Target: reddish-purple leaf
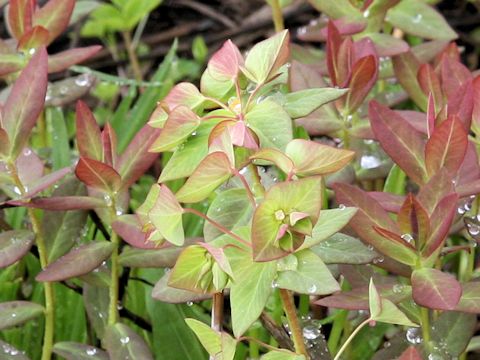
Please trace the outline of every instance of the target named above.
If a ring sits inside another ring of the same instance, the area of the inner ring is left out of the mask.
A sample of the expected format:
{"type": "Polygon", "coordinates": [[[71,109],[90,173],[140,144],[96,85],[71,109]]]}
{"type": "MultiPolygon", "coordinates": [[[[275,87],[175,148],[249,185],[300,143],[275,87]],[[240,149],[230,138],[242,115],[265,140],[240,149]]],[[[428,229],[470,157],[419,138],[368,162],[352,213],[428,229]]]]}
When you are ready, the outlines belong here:
{"type": "Polygon", "coordinates": [[[454,193],[448,195],[441,199],[430,217],[431,227],[432,230],[428,239],[425,245],[425,248],[422,252],[422,256],[428,257],[439,252],[448,235],[457,210],[458,195],[454,193]]]}
{"type": "Polygon", "coordinates": [[[359,60],[353,65],[351,78],[348,85],[349,90],[346,96],[346,101],[345,106],[348,113],[352,113],[361,105],[375,83],[377,78],[378,70],[377,60],[375,56],[369,55],[359,60]]]}
{"type": "Polygon", "coordinates": [[[470,81],[461,85],[458,90],[449,97],[446,108],[446,112],[448,117],[455,115],[459,117],[463,125],[465,130],[468,132],[470,129],[474,104],[474,94],[473,85],[471,81],[470,81]]]}
{"type": "Polygon", "coordinates": [[[35,9],[36,4],[36,0],[10,0],[8,10],[7,18],[8,28],[13,37],[19,40],[26,31],[30,30],[32,23],[32,16],[35,9]]]}
{"type": "Polygon", "coordinates": [[[152,128],[149,126],[144,126],[135,136],[125,150],[118,159],[117,168],[122,178],[122,188],[126,189],[141,177],[144,173],[153,163],[157,158],[159,154],[157,153],[149,153],[148,150],[156,140],[160,134],[161,130],[152,128]]]}
{"type": "Polygon", "coordinates": [[[480,281],[473,281],[462,284],[462,295],[459,302],[456,307],[454,311],[458,311],[470,313],[480,313],[480,281]]]}
{"type": "Polygon", "coordinates": [[[43,176],[45,167],[43,162],[40,158],[34,151],[27,147],[25,147],[16,160],[17,173],[21,181],[24,186],[29,187],[36,182],[43,176]]]}
{"type": "Polygon", "coordinates": [[[101,50],[102,47],[98,45],[86,47],[80,48],[76,48],[60,52],[49,56],[48,61],[48,72],[53,73],[63,71],[71,66],[82,62],[89,58],[101,50]]]}
{"type": "Polygon", "coordinates": [[[403,205],[405,198],[404,196],[383,192],[368,192],[368,195],[377,201],[382,207],[384,209],[389,212],[398,213],[403,205]]]}
{"type": "Polygon", "coordinates": [[[74,249],[54,262],[49,265],[35,277],[37,281],[48,282],[61,281],[86,274],[100,266],[111,254],[114,248],[114,244],[104,241],[99,242],[93,242],[86,244],[74,249]]]}
{"type": "Polygon", "coordinates": [[[458,117],[451,116],[434,129],[433,133],[427,143],[425,149],[425,161],[427,171],[430,177],[436,174],[440,169],[445,168],[453,175],[460,167],[466,154],[468,143],[468,135],[465,131],[463,126],[458,117]]]}
{"type": "Polygon", "coordinates": [[[124,240],[129,244],[136,248],[145,249],[154,249],[158,248],[155,243],[150,241],[146,241],[146,233],[142,231],[142,227],[136,215],[122,215],[115,220],[112,224],[113,230],[124,240]]]}
{"type": "Polygon", "coordinates": [[[415,130],[412,126],[403,120],[403,118],[393,111],[375,101],[371,101],[369,108],[369,116],[372,129],[377,139],[385,151],[407,174],[412,180],[419,184],[423,184],[427,178],[424,155],[424,141],[420,133],[415,130]]]}
{"type": "Polygon", "coordinates": [[[441,62],[440,67],[441,71],[442,83],[443,92],[446,94],[447,98],[451,96],[457,92],[461,86],[473,80],[473,77],[467,67],[462,64],[459,60],[455,60],[448,56],[443,56],[441,62]]]}
{"type": "Polygon", "coordinates": [[[403,234],[407,234],[413,237],[415,240],[417,248],[421,248],[426,241],[430,231],[430,222],[428,213],[412,194],[410,193],[407,197],[398,215],[397,222],[403,234]]]}
{"type": "Polygon", "coordinates": [[[156,284],[152,291],[152,297],[155,299],[163,302],[176,304],[189,302],[190,301],[199,301],[211,298],[211,294],[205,294],[196,293],[186,290],[178,289],[171,287],[168,285],[170,274],[165,274],[156,284]]]}
{"type": "Polygon", "coordinates": [[[73,170],[70,168],[65,168],[58,170],[47,175],[33,182],[26,188],[26,192],[22,198],[30,198],[34,196],[40,192],[48,188],[57,182],[71,172],[73,170]]]}
{"type": "Polygon", "coordinates": [[[31,247],[34,241],[34,235],[31,231],[23,230],[14,230],[10,231],[5,231],[0,234],[0,269],[11,265],[20,259],[27,254],[31,247]]]}
{"type": "Polygon", "coordinates": [[[392,242],[396,242],[400,245],[405,246],[412,250],[416,250],[414,249],[416,248],[405,239],[396,233],[390,231],[376,226],[373,226],[374,230],[384,238],[392,242]]]}
{"type": "Polygon", "coordinates": [[[7,155],[9,151],[10,146],[10,142],[8,138],[8,136],[5,130],[1,128],[0,129],[0,155],[7,155]]]}
{"type": "Polygon", "coordinates": [[[474,101],[473,105],[472,120],[473,126],[477,128],[478,130],[480,127],[480,76],[476,76],[472,83],[473,89],[473,99],[474,101]]]}
{"type": "Polygon", "coordinates": [[[429,139],[433,132],[435,127],[436,117],[436,111],[434,98],[432,93],[430,93],[428,99],[427,111],[426,134],[429,139]]]}
{"type": "Polygon", "coordinates": [[[410,51],[393,57],[392,59],[395,75],[399,82],[416,104],[424,111],[427,109],[427,96],[423,92],[417,80],[417,76],[420,65],[419,61],[413,53],[410,51]]]}
{"type": "Polygon", "coordinates": [[[415,270],[412,274],[412,293],[414,301],[418,304],[431,309],[440,310],[454,310],[460,299],[462,292],[462,288],[459,282],[451,275],[436,269],[422,268],[424,269],[415,270]]]}
{"type": "Polygon", "coordinates": [[[111,125],[107,122],[105,125],[103,130],[101,134],[101,139],[103,150],[103,162],[108,165],[114,168],[116,167],[117,159],[117,140],[115,132],[111,125]]]}
{"type": "Polygon", "coordinates": [[[39,116],[43,109],[47,87],[47,60],[48,56],[45,48],[39,48],[28,64],[15,82],[8,98],[7,99],[1,116],[3,127],[7,133],[11,144],[10,155],[11,158],[16,158],[25,145],[34,126],[39,116]]]}
{"type": "Polygon", "coordinates": [[[227,40],[222,46],[211,58],[208,63],[207,69],[212,77],[213,78],[220,81],[225,81],[232,80],[236,78],[239,72],[240,66],[243,65],[243,58],[238,48],[231,40],[227,40]]]}
{"type": "Polygon", "coordinates": [[[417,196],[417,199],[427,211],[431,215],[441,200],[446,196],[454,192],[454,187],[452,182],[452,178],[446,170],[442,170],[431,178],[425,186],[422,186],[417,196]]]}
{"type": "Polygon", "coordinates": [[[42,26],[48,30],[50,35],[48,42],[50,43],[65,31],[68,25],[75,5],[75,0],[50,0],[44,6],[33,14],[32,23],[33,26],[39,25],[42,26]]]}
{"type": "Polygon", "coordinates": [[[340,76],[340,71],[346,71],[338,63],[342,60],[346,59],[339,59],[339,54],[341,45],[343,41],[339,32],[337,28],[333,22],[329,21],[328,25],[327,46],[327,65],[329,74],[333,85],[339,86],[343,81],[339,80],[345,76],[340,76]]]}
{"type": "Polygon", "coordinates": [[[35,26],[29,30],[23,35],[19,41],[18,45],[18,49],[27,52],[31,51],[32,49],[36,49],[42,46],[46,46],[48,43],[49,34],[48,30],[41,26],[35,26]]]}
{"type": "Polygon", "coordinates": [[[15,201],[9,201],[8,204],[18,206],[22,206],[55,211],[78,210],[86,209],[84,210],[107,207],[105,201],[97,198],[84,196],[62,196],[58,197],[44,197],[34,198],[27,202],[17,200],[15,201]]]}
{"type": "Polygon", "coordinates": [[[435,72],[433,68],[430,64],[422,64],[419,69],[417,77],[421,88],[426,95],[432,94],[433,96],[435,106],[434,109],[441,109],[443,106],[443,94],[439,77],[435,72]]]}
{"type": "Polygon", "coordinates": [[[80,180],[88,186],[100,190],[112,193],[120,189],[121,183],[120,175],[111,167],[98,161],[81,157],[78,162],[75,173],[80,180]]]}
{"type": "MultiPolygon", "coordinates": [[[[3,330],[8,328],[17,326],[22,324],[29,320],[39,316],[43,314],[45,310],[43,306],[40,305],[33,302],[23,301],[10,301],[0,303],[0,329],[3,333],[3,330]]],[[[6,354],[10,353],[6,351],[3,347],[2,356],[3,359],[7,358],[12,358],[6,354]],[[8,357],[3,356],[4,354],[8,357]]]]}
{"type": "Polygon", "coordinates": [[[422,357],[418,350],[414,346],[410,346],[404,351],[398,359],[399,360],[422,360],[422,357]]]}
{"type": "Polygon", "coordinates": [[[78,101],[76,107],[76,127],[77,145],[81,156],[98,161],[102,161],[103,157],[103,151],[100,128],[93,114],[86,104],[82,101],[78,101]]]}
{"type": "Polygon", "coordinates": [[[385,241],[385,238],[375,231],[374,226],[387,230],[393,233],[399,233],[399,229],[380,204],[366,193],[358,188],[347,184],[339,183],[335,183],[333,187],[338,202],[348,206],[353,206],[359,209],[355,215],[349,223],[359,236],[366,242],[370,244],[383,254],[407,265],[415,265],[417,257],[415,252],[406,245],[395,241],[385,241]]]}

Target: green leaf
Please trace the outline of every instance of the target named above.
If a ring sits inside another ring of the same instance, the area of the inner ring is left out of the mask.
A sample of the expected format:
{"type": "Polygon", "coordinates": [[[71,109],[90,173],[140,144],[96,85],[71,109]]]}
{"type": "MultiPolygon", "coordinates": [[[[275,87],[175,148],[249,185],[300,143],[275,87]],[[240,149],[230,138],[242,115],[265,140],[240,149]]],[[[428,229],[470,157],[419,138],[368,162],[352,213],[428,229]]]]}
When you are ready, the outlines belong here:
{"type": "Polygon", "coordinates": [[[462,284],[462,295],[458,304],[455,311],[469,312],[474,313],[480,313],[480,282],[473,281],[462,284]]]}
{"type": "Polygon", "coordinates": [[[272,283],[276,274],[276,262],[253,262],[251,253],[232,248],[228,248],[226,251],[230,261],[235,279],[231,284],[230,293],[233,333],[237,338],[247,331],[251,324],[258,319],[272,291],[272,283]]]}
{"type": "Polygon", "coordinates": [[[305,360],[305,356],[303,355],[299,355],[289,351],[285,350],[274,350],[269,352],[261,357],[261,360],[305,360]]]}
{"type": "Polygon", "coordinates": [[[110,358],[115,359],[147,360],[153,360],[153,357],[145,341],[135,332],[127,326],[123,324],[117,323],[117,324],[109,326],[106,331],[104,342],[110,358]]]}
{"type": "Polygon", "coordinates": [[[455,357],[460,356],[465,350],[470,340],[475,332],[476,324],[475,316],[466,313],[446,311],[441,314],[433,323],[431,327],[435,329],[432,333],[432,340],[440,344],[444,344],[445,348],[450,356],[455,357]]]}
{"type": "Polygon", "coordinates": [[[270,38],[256,44],[249,52],[245,61],[245,67],[242,69],[246,76],[258,84],[263,84],[274,78],[278,74],[279,68],[285,64],[289,57],[289,44],[290,38],[288,30],[284,30],[270,38]]]}
{"type": "Polygon", "coordinates": [[[182,249],[177,247],[172,246],[163,248],[157,250],[153,249],[141,249],[125,246],[119,256],[119,264],[122,266],[134,268],[149,268],[147,267],[160,268],[173,267],[182,249]]]}
{"type": "Polygon", "coordinates": [[[370,263],[380,255],[373,250],[371,250],[359,240],[346,234],[337,233],[327,239],[319,244],[311,247],[311,250],[321,258],[326,264],[353,264],[357,265],[370,263]]]}
{"type": "Polygon", "coordinates": [[[395,27],[399,28],[407,33],[428,39],[447,40],[452,40],[458,37],[455,32],[448,24],[441,14],[436,11],[433,7],[422,1],[412,0],[403,0],[387,12],[386,20],[395,27]]]}
{"type": "Polygon", "coordinates": [[[24,301],[12,301],[10,302],[6,302],[0,303],[0,330],[8,329],[9,328],[20,325],[26,322],[43,314],[45,309],[42,306],[35,303],[24,301]]]}
{"type": "Polygon", "coordinates": [[[186,203],[193,203],[201,201],[208,197],[215,189],[231,177],[231,165],[227,155],[221,152],[213,152],[204,158],[183,186],[176,194],[178,201],[186,203]]]}
{"type": "Polygon", "coordinates": [[[180,246],[184,244],[184,233],[182,221],[183,208],[180,205],[174,195],[167,186],[163,185],[153,185],[160,188],[155,204],[148,214],[149,218],[158,231],[166,240],[175,245],[180,246]]]}
{"type": "Polygon", "coordinates": [[[370,279],[369,292],[369,302],[370,316],[372,320],[387,323],[406,326],[417,327],[418,325],[410,321],[406,315],[401,311],[398,308],[393,302],[387,299],[381,298],[373,282],[373,279],[370,279]]]}
{"type": "Polygon", "coordinates": [[[345,226],[347,225],[350,220],[357,212],[357,208],[351,207],[342,207],[337,209],[322,210],[320,214],[319,218],[312,231],[312,235],[305,238],[305,240],[300,249],[305,249],[313,246],[327,239],[339,231],[345,226]]]}
{"type": "MultiPolygon", "coordinates": [[[[317,222],[321,204],[321,177],[310,177],[300,180],[281,183],[273,186],[265,195],[264,202],[259,205],[254,214],[252,226],[252,241],[254,258],[258,261],[266,261],[278,258],[287,254],[287,251],[279,246],[277,236],[282,225],[287,225],[286,222],[292,212],[305,213],[313,225],[317,222]]],[[[303,242],[303,238],[301,238],[293,244],[294,249],[298,248],[303,242]]],[[[295,230],[293,223],[288,226],[295,230]]]]}
{"type": "Polygon", "coordinates": [[[52,170],[58,170],[70,166],[71,162],[70,156],[70,152],[69,139],[66,126],[64,117],[63,112],[60,108],[46,108],[46,114],[47,120],[50,119],[51,125],[53,131],[52,148],[52,159],[53,165],[52,170]]]}
{"type": "Polygon", "coordinates": [[[200,124],[200,118],[186,106],[182,105],[178,106],[170,113],[163,129],[156,141],[152,145],[150,151],[155,152],[162,152],[170,150],[180,144],[194,132],[200,124]]]}
{"type": "Polygon", "coordinates": [[[68,360],[109,360],[108,356],[106,352],[98,348],[88,345],[71,342],[59,342],[54,345],[53,352],[58,355],[63,357],[68,360]]]}
{"type": "Polygon", "coordinates": [[[298,260],[298,265],[296,270],[279,271],[276,282],[280,288],[291,290],[301,294],[320,295],[330,294],[341,289],[327,267],[320,258],[313,252],[307,249],[296,253],[294,255],[298,260]]]}
{"type": "Polygon", "coordinates": [[[282,152],[276,149],[270,148],[263,148],[253,154],[249,159],[258,161],[254,164],[258,163],[262,166],[266,161],[266,164],[273,163],[281,170],[286,174],[293,174],[294,168],[294,164],[292,160],[282,152]]]}
{"type": "Polygon", "coordinates": [[[278,104],[270,99],[267,99],[256,105],[245,115],[245,119],[248,125],[257,135],[260,139],[260,144],[262,148],[271,147],[284,151],[287,145],[293,139],[292,121],[286,111],[278,104]]]}
{"type": "MultiPolygon", "coordinates": [[[[233,229],[247,224],[251,218],[253,211],[251,204],[244,189],[237,188],[235,189],[229,189],[220,193],[211,204],[206,215],[211,219],[228,229],[233,229]]],[[[206,242],[210,241],[224,234],[209,222],[205,222],[203,233],[206,242]]]]}
{"type": "Polygon", "coordinates": [[[316,9],[321,12],[327,14],[330,18],[336,19],[346,17],[350,20],[358,19],[362,17],[360,10],[355,7],[349,0],[308,0],[311,5],[316,9]]]}
{"type": "Polygon", "coordinates": [[[285,151],[286,155],[291,158],[295,165],[295,173],[299,176],[323,175],[335,172],[346,166],[355,156],[355,152],[320,144],[313,141],[299,139],[295,139],[288,143],[285,151]]]}
{"type": "Polygon", "coordinates": [[[285,109],[291,118],[295,119],[307,116],[308,115],[321,106],[339,98],[349,91],[348,89],[326,88],[316,88],[312,89],[309,89],[293,92],[286,95],[286,101],[284,105],[285,109]]]}

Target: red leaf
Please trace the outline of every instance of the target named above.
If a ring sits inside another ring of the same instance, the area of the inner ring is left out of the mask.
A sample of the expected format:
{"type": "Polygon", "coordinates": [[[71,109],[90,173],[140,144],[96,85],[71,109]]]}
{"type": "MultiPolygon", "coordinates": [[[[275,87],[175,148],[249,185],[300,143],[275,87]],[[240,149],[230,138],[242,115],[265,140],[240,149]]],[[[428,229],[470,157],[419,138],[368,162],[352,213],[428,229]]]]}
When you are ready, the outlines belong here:
{"type": "Polygon", "coordinates": [[[137,181],[158,157],[159,153],[149,153],[148,150],[157,139],[162,129],[155,129],[146,125],[137,133],[120,157],[117,164],[117,168],[122,177],[122,188],[127,189],[132,184],[137,181]]]}
{"type": "Polygon", "coordinates": [[[78,210],[85,210],[106,207],[106,202],[98,198],[83,196],[63,196],[59,197],[44,197],[34,198],[27,202],[17,200],[8,202],[9,205],[22,206],[41,209],[55,211],[78,210]]]}
{"type": "Polygon", "coordinates": [[[399,360],[422,360],[422,357],[418,350],[413,346],[410,346],[404,351],[398,359],[399,360]]]}
{"type": "Polygon", "coordinates": [[[238,48],[231,40],[227,40],[222,46],[211,58],[208,63],[208,67],[207,68],[210,74],[214,79],[222,81],[226,81],[231,80],[236,78],[238,74],[240,65],[243,65],[243,59],[241,54],[238,48]]]}
{"type": "Polygon", "coordinates": [[[86,47],[80,48],[76,48],[60,52],[53,55],[49,56],[48,61],[48,72],[53,73],[65,70],[71,66],[82,62],[89,58],[101,50],[102,47],[98,45],[86,47]]]}
{"type": "Polygon", "coordinates": [[[469,131],[470,129],[474,104],[474,93],[473,86],[471,81],[469,81],[460,86],[457,91],[450,96],[447,103],[447,116],[451,116],[455,115],[459,117],[464,127],[465,131],[469,131]]]}
{"type": "Polygon", "coordinates": [[[377,201],[382,207],[384,209],[389,212],[398,213],[400,210],[405,199],[405,196],[397,195],[385,192],[378,192],[368,192],[368,195],[377,201]]]}
{"type": "Polygon", "coordinates": [[[86,104],[82,101],[78,101],[76,107],[76,113],[77,145],[81,156],[87,158],[99,161],[103,160],[103,149],[100,129],[92,113],[86,104]]]}
{"type": "Polygon", "coordinates": [[[47,87],[47,53],[44,47],[37,50],[35,54],[15,82],[9,96],[6,101],[1,118],[3,123],[3,127],[7,133],[11,144],[10,155],[12,158],[16,158],[25,145],[34,126],[39,116],[43,109],[47,87]]]}
{"type": "MultiPolygon", "coordinates": [[[[7,155],[9,151],[10,146],[10,142],[7,134],[5,130],[0,127],[0,154],[3,155],[7,155]]],[[[0,120],[0,124],[1,126],[1,122],[0,120]]]]}
{"type": "Polygon", "coordinates": [[[427,109],[427,96],[423,92],[417,80],[417,76],[420,65],[419,61],[413,53],[410,51],[393,57],[392,59],[395,75],[399,82],[416,104],[424,111],[427,109]]]}
{"type": "Polygon", "coordinates": [[[47,4],[33,14],[32,25],[34,26],[38,25],[42,26],[48,30],[50,35],[48,42],[50,43],[65,31],[68,25],[75,5],[75,0],[50,0],[47,4]]]}
{"type": "Polygon", "coordinates": [[[411,282],[412,280],[412,294],[414,301],[418,304],[431,309],[440,310],[454,310],[460,299],[462,292],[462,288],[459,282],[451,275],[436,269],[422,268],[424,269],[416,270],[412,273],[411,282]]]}
{"type": "Polygon", "coordinates": [[[121,181],[120,175],[111,167],[105,164],[95,160],[81,157],[76,168],[75,173],[80,180],[88,186],[100,190],[106,191],[112,193],[120,189],[121,181]]]}
{"type": "Polygon", "coordinates": [[[424,148],[424,141],[420,133],[415,130],[411,125],[404,121],[402,117],[393,111],[375,101],[371,101],[369,108],[369,115],[371,126],[376,138],[380,143],[385,152],[402,168],[412,180],[419,184],[423,184],[427,178],[427,174],[425,169],[424,148]]]}
{"type": "Polygon", "coordinates": [[[413,250],[415,250],[415,249],[412,244],[411,244],[399,235],[395,233],[379,227],[375,226],[374,225],[374,230],[384,238],[397,243],[403,246],[405,246],[413,250]]]}
{"type": "Polygon", "coordinates": [[[10,0],[8,10],[8,14],[7,18],[8,22],[8,27],[13,37],[19,40],[26,31],[30,30],[32,23],[32,16],[35,9],[36,4],[36,0],[10,0]]]}
{"type": "Polygon", "coordinates": [[[405,244],[401,244],[395,241],[385,241],[385,238],[375,231],[374,226],[384,229],[393,233],[399,233],[399,229],[380,204],[366,193],[358,188],[344,183],[335,183],[333,187],[338,202],[348,206],[353,206],[359,209],[355,215],[349,223],[358,235],[366,242],[370,244],[383,254],[403,263],[411,265],[415,264],[417,255],[405,244]]]}
{"type": "Polygon", "coordinates": [[[443,56],[440,65],[442,81],[442,85],[443,91],[446,94],[447,98],[458,92],[459,88],[466,83],[472,81],[473,77],[468,68],[463,65],[459,60],[455,60],[448,56],[443,56]]]}
{"type": "Polygon", "coordinates": [[[437,253],[440,251],[448,235],[455,216],[457,209],[458,196],[455,192],[442,198],[433,212],[430,219],[432,231],[425,245],[425,248],[422,252],[422,256],[427,257],[437,253]]]}
{"type": "Polygon", "coordinates": [[[417,196],[417,199],[427,211],[431,217],[434,210],[442,199],[446,196],[454,192],[454,187],[452,182],[452,178],[447,171],[442,169],[436,175],[431,178],[425,186],[422,186],[417,196]]]}
{"type": "Polygon", "coordinates": [[[407,197],[398,215],[397,222],[403,234],[408,234],[414,238],[416,242],[416,246],[419,250],[426,241],[430,231],[430,222],[428,213],[412,194],[410,193],[407,197]]]}
{"type": "Polygon", "coordinates": [[[28,188],[26,193],[24,194],[23,198],[30,198],[51,186],[57,182],[71,172],[71,168],[67,167],[51,173],[37,180],[30,184],[28,188]]]}
{"type": "Polygon", "coordinates": [[[18,49],[27,52],[32,50],[30,49],[36,49],[42,46],[46,46],[48,43],[49,33],[46,29],[41,26],[35,26],[29,30],[23,35],[19,41],[18,45],[18,49]]]}
{"type": "Polygon", "coordinates": [[[453,175],[460,168],[466,153],[468,142],[468,135],[465,131],[463,126],[458,117],[451,116],[434,129],[433,133],[427,143],[425,150],[425,160],[427,172],[430,177],[436,174],[440,169],[445,168],[453,175]]]}
{"type": "Polygon", "coordinates": [[[443,94],[439,77],[438,77],[433,68],[430,64],[422,64],[420,67],[417,75],[420,86],[425,94],[428,95],[432,93],[435,105],[435,109],[441,109],[443,106],[443,94]]]}
{"type": "Polygon", "coordinates": [[[113,230],[125,241],[129,244],[136,248],[147,249],[157,249],[156,243],[146,240],[146,233],[142,231],[142,227],[136,215],[122,215],[115,220],[112,224],[113,230]]]}
{"type": "Polygon", "coordinates": [[[117,161],[117,140],[115,132],[108,121],[105,125],[103,130],[101,134],[101,139],[103,150],[103,162],[108,165],[114,168],[117,161]]]}
{"type": "Polygon", "coordinates": [[[341,70],[338,64],[339,60],[338,58],[339,52],[340,47],[343,41],[339,32],[337,28],[333,22],[329,20],[328,26],[327,45],[326,43],[327,51],[327,65],[329,74],[333,85],[339,85],[340,81],[339,82],[340,77],[339,74],[341,70]]]}
{"type": "Polygon", "coordinates": [[[378,70],[377,60],[375,56],[370,55],[360,59],[353,65],[351,78],[348,85],[349,91],[346,96],[346,102],[345,106],[348,113],[352,113],[361,105],[375,83],[377,78],[378,70]]]}

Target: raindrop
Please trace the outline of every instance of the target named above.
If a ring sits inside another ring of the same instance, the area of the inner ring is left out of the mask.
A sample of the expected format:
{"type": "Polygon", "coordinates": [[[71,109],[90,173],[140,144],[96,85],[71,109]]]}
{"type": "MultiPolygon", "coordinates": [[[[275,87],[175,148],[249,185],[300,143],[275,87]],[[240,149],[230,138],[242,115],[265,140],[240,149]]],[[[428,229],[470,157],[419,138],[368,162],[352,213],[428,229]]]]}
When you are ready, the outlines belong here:
{"type": "Polygon", "coordinates": [[[130,338],[127,336],[125,337],[120,338],[120,342],[124,345],[128,344],[130,342],[130,338]]]}
{"type": "Polygon", "coordinates": [[[90,78],[88,74],[83,74],[76,78],[75,83],[77,85],[81,87],[89,86],[91,83],[91,82],[90,78]]]}
{"type": "Polygon", "coordinates": [[[318,338],[321,334],[321,331],[316,327],[312,325],[308,325],[303,328],[303,337],[307,340],[314,340],[318,338]]]}
{"type": "Polygon", "coordinates": [[[338,207],[339,210],[345,210],[346,208],[347,207],[343,204],[339,204],[338,207]]]}
{"type": "Polygon", "coordinates": [[[422,339],[420,335],[419,336],[419,332],[418,328],[409,328],[406,332],[406,340],[412,344],[420,344],[422,341],[422,339]]]}
{"type": "Polygon", "coordinates": [[[385,347],[383,348],[388,348],[392,345],[391,344],[388,340],[387,342],[385,342],[383,346],[385,347]]]}
{"type": "Polygon", "coordinates": [[[419,23],[421,22],[423,17],[422,14],[419,13],[415,15],[413,19],[414,24],[415,23],[419,23]]]}
{"type": "Polygon", "coordinates": [[[197,134],[197,132],[195,131],[191,133],[191,136],[196,136],[197,134]]]}
{"type": "Polygon", "coordinates": [[[360,160],[360,164],[361,168],[365,169],[369,169],[378,168],[381,164],[381,160],[377,157],[373,155],[363,155],[360,160]]]}
{"type": "Polygon", "coordinates": [[[289,62],[285,64],[287,68],[290,68],[291,66],[291,62],[290,64],[289,62]]]}
{"type": "Polygon", "coordinates": [[[86,354],[90,356],[92,356],[96,354],[97,352],[96,348],[89,348],[86,350],[86,354]]]}
{"type": "Polygon", "coordinates": [[[23,151],[23,155],[26,156],[30,156],[32,153],[31,149],[27,148],[26,147],[23,151]]]}
{"type": "Polygon", "coordinates": [[[400,284],[395,284],[393,287],[393,292],[399,294],[397,293],[402,293],[404,288],[404,286],[400,284]]]}
{"type": "Polygon", "coordinates": [[[369,245],[367,246],[368,250],[373,251],[374,251],[374,247],[371,245],[369,245]]]}
{"type": "Polygon", "coordinates": [[[36,51],[36,49],[34,48],[32,48],[28,50],[29,55],[34,55],[36,51]]]}
{"type": "Polygon", "coordinates": [[[411,234],[406,233],[401,235],[401,238],[408,243],[412,243],[414,239],[413,238],[411,234]]]}
{"type": "Polygon", "coordinates": [[[384,262],[384,258],[383,257],[380,257],[373,259],[373,262],[374,264],[378,264],[384,262]]]}
{"type": "Polygon", "coordinates": [[[194,303],[191,301],[189,301],[185,304],[190,307],[193,306],[194,303]]]}
{"type": "Polygon", "coordinates": [[[111,198],[110,195],[106,194],[104,196],[104,200],[107,206],[111,206],[113,203],[111,198]]]}
{"type": "Polygon", "coordinates": [[[368,18],[370,14],[370,12],[368,8],[365,12],[364,10],[363,16],[364,18],[368,18]]]}
{"type": "Polygon", "coordinates": [[[21,195],[22,193],[19,187],[15,186],[13,189],[13,190],[16,194],[21,195]]]}
{"type": "Polygon", "coordinates": [[[431,354],[428,355],[428,360],[442,360],[445,359],[441,356],[440,355],[431,353],[431,354]]]}
{"type": "Polygon", "coordinates": [[[16,313],[12,313],[11,316],[12,318],[16,318],[17,316],[17,314],[16,313]]]}
{"type": "Polygon", "coordinates": [[[317,286],[315,284],[311,284],[313,285],[309,286],[308,291],[310,294],[314,294],[317,290],[317,286]]]}
{"type": "Polygon", "coordinates": [[[307,33],[307,28],[304,26],[301,27],[297,29],[297,34],[299,35],[303,35],[307,33]]]}
{"type": "Polygon", "coordinates": [[[279,284],[275,281],[273,281],[271,285],[272,288],[278,288],[279,284]]]}

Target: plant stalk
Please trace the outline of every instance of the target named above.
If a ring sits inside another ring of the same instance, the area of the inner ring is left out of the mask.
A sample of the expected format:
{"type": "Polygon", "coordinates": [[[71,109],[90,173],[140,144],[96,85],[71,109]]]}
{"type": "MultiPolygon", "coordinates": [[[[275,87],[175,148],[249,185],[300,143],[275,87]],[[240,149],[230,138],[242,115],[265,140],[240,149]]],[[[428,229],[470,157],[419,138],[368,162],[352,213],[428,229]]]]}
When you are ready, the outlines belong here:
{"type": "Polygon", "coordinates": [[[289,291],[285,289],[279,289],[280,295],[291,333],[296,353],[304,355],[308,360],[309,358],[308,352],[305,347],[303,336],[303,332],[299,323],[292,297],[289,291]]]}
{"type": "Polygon", "coordinates": [[[141,69],[135,49],[135,47],[132,41],[131,34],[129,31],[123,31],[122,34],[124,40],[128,55],[131,66],[136,80],[140,82],[143,81],[143,77],[141,69]]]}
{"type": "Polygon", "coordinates": [[[428,346],[429,343],[431,338],[430,333],[430,326],[429,311],[428,309],[424,307],[420,307],[421,324],[423,341],[428,346]]]}
{"type": "MultiPolygon", "coordinates": [[[[118,249],[120,240],[117,234],[112,230],[110,241],[114,246],[113,251],[110,258],[111,262],[111,277],[109,291],[109,297],[110,301],[109,305],[108,322],[109,325],[114,325],[118,320],[118,314],[119,292],[119,278],[118,249]]],[[[115,213],[115,202],[113,202],[111,208],[111,212],[112,214],[111,219],[112,223],[116,216],[115,213]]]]}
{"type": "MultiPolygon", "coordinates": [[[[45,310],[45,320],[44,335],[41,360],[51,360],[52,352],[54,337],[54,316],[55,316],[53,283],[48,282],[44,282],[45,310]]],[[[40,222],[33,208],[26,208],[29,216],[35,236],[36,243],[39,255],[40,263],[42,270],[48,266],[48,258],[46,246],[42,231],[40,222]]],[[[18,175],[18,171],[15,164],[12,161],[8,166],[13,181],[22,195],[26,193],[26,189],[18,175]]]]}
{"type": "Polygon", "coordinates": [[[272,11],[272,17],[274,24],[275,30],[276,32],[280,32],[284,30],[284,21],[282,11],[279,0],[270,0],[270,4],[272,11]]]}
{"type": "Polygon", "coordinates": [[[211,328],[216,331],[222,331],[223,314],[224,298],[223,292],[219,292],[214,294],[213,293],[212,313],[211,328]]]}
{"type": "Polygon", "coordinates": [[[370,318],[369,318],[364,321],[353,331],[349,337],[344,343],[336,355],[334,359],[335,360],[339,360],[342,354],[346,349],[350,343],[353,339],[364,326],[368,324],[371,320],[370,318]]]}

